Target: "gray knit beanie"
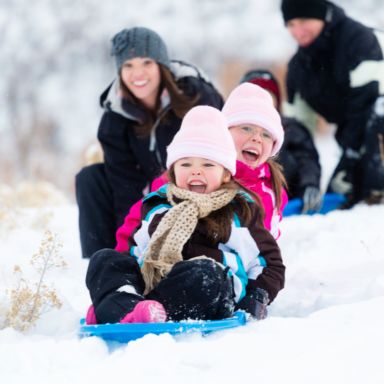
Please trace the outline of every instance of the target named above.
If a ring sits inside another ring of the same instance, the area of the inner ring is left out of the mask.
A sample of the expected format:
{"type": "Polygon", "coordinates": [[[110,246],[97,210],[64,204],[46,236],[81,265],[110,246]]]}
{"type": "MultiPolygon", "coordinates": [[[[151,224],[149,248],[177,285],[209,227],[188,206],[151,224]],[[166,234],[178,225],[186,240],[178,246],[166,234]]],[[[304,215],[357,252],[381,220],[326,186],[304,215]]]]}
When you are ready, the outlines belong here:
{"type": "Polygon", "coordinates": [[[116,57],[117,72],[119,73],[122,66],[125,61],[138,57],[148,57],[165,66],[169,69],[170,67],[170,62],[165,43],[157,33],[149,29],[141,27],[136,27],[129,29],[124,29],[113,37],[111,55],[116,57]]]}

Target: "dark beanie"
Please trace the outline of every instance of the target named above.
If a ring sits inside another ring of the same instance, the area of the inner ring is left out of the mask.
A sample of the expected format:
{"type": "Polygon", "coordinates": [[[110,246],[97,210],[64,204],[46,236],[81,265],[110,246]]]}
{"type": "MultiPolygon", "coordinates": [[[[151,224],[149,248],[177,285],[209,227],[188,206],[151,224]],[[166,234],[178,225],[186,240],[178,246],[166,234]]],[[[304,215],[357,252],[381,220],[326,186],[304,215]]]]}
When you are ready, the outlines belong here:
{"type": "Polygon", "coordinates": [[[327,4],[326,0],[282,0],[281,8],[285,23],[292,19],[299,18],[313,18],[323,20],[325,20],[327,9],[327,4]]]}
{"type": "Polygon", "coordinates": [[[278,83],[272,74],[272,73],[266,70],[253,70],[246,73],[240,81],[240,84],[247,82],[257,85],[264,89],[266,89],[270,91],[276,95],[278,105],[278,109],[280,109],[281,103],[281,97],[278,83]]]}
{"type": "Polygon", "coordinates": [[[170,62],[165,43],[157,33],[149,29],[141,27],[136,27],[129,29],[125,29],[114,36],[112,40],[112,46],[111,55],[116,57],[117,72],[119,73],[122,66],[125,61],[138,57],[145,57],[153,59],[158,63],[170,68],[170,62]]]}

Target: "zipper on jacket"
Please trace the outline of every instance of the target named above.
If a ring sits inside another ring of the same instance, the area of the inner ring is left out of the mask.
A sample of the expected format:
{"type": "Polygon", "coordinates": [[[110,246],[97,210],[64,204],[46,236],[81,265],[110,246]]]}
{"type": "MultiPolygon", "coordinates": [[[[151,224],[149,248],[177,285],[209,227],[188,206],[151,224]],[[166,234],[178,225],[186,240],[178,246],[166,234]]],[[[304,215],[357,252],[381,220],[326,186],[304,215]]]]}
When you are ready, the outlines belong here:
{"type": "Polygon", "coordinates": [[[171,106],[167,106],[162,112],[158,118],[157,118],[155,123],[152,128],[150,135],[150,140],[149,151],[151,152],[155,151],[156,157],[159,164],[162,169],[164,167],[163,166],[160,152],[157,144],[156,133],[157,128],[160,122],[162,117],[164,117],[166,113],[170,110],[171,106]]]}

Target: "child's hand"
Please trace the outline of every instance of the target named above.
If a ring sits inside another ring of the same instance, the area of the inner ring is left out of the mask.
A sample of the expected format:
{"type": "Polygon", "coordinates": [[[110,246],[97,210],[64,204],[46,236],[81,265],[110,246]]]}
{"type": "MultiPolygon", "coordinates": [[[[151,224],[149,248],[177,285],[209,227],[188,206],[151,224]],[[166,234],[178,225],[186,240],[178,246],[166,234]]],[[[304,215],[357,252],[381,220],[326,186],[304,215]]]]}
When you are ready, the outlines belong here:
{"type": "Polygon", "coordinates": [[[236,305],[235,310],[243,310],[248,313],[256,320],[261,320],[266,318],[268,314],[267,308],[268,298],[268,293],[264,290],[260,288],[254,288],[252,289],[247,289],[247,293],[245,297],[236,305]]]}

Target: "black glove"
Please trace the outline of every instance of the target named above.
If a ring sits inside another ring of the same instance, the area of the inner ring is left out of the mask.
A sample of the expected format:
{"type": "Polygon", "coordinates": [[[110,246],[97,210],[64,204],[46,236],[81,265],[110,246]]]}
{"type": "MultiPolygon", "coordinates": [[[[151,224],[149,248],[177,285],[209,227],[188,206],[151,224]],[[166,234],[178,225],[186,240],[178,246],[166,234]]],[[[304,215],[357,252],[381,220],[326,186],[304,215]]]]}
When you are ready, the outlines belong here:
{"type": "Polygon", "coordinates": [[[267,305],[269,301],[268,297],[268,293],[264,290],[260,288],[249,288],[245,297],[235,306],[235,310],[243,310],[251,315],[254,319],[259,320],[265,319],[267,317],[268,313],[267,309],[267,305]]]}
{"type": "Polygon", "coordinates": [[[302,213],[304,214],[308,212],[319,212],[322,206],[323,202],[323,197],[318,187],[316,186],[307,186],[303,191],[303,197],[302,195],[303,204],[303,208],[302,213]]]}

